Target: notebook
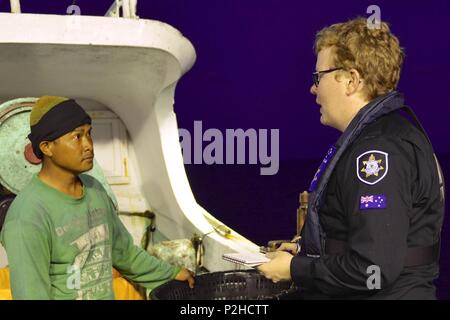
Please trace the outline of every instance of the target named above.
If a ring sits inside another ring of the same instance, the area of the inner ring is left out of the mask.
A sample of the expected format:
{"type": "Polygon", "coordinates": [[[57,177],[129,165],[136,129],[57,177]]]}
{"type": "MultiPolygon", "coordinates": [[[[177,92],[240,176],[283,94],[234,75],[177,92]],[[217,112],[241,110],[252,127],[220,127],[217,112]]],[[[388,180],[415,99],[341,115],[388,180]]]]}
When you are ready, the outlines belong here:
{"type": "Polygon", "coordinates": [[[238,253],[227,253],[223,254],[222,258],[227,261],[229,261],[238,264],[250,267],[255,267],[270,261],[270,259],[265,256],[265,255],[261,253],[247,252],[240,252],[238,253]]]}

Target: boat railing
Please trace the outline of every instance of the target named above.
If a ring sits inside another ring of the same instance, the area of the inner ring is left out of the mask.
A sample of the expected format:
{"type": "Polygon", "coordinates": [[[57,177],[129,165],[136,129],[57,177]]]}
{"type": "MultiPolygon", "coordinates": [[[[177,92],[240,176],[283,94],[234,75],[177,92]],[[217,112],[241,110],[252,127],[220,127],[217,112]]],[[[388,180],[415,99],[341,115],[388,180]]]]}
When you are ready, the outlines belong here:
{"type": "MultiPolygon", "coordinates": [[[[137,0],[115,0],[109,8],[105,15],[111,17],[121,17],[131,19],[137,19],[139,18],[136,13],[137,9],[137,0]]],[[[20,0],[10,0],[11,13],[21,14],[21,7],[20,0]]],[[[75,0],[72,5],[67,8],[67,14],[81,14],[81,12],[76,4],[75,0]]]]}
{"type": "Polygon", "coordinates": [[[139,18],[136,14],[137,4],[137,0],[115,0],[110,7],[106,13],[105,16],[116,17],[120,17],[120,9],[122,9],[122,17],[131,19],[135,19],[139,18]]]}
{"type": "Polygon", "coordinates": [[[21,11],[20,0],[10,0],[11,13],[21,13],[21,11]]]}

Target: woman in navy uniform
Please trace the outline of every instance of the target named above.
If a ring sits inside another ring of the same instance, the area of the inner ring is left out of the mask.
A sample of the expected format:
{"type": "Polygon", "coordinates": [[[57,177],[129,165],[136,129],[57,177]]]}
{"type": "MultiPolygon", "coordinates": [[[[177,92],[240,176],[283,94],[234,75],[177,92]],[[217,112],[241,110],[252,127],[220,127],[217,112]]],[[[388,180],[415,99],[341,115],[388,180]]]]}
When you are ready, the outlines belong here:
{"type": "Polygon", "coordinates": [[[434,281],[439,273],[440,236],[444,212],[444,184],[440,168],[427,135],[411,110],[405,106],[403,96],[396,91],[404,55],[398,41],[384,21],[377,29],[369,28],[365,19],[359,18],[325,28],[317,34],[315,45],[317,61],[311,93],[317,96],[316,102],[320,105],[321,123],[338,129],[343,133],[336,143],[330,147],[311,184],[306,222],[299,245],[295,247],[284,245],[273,255],[271,261],[259,267],[259,271],[275,282],[292,279],[298,287],[303,298],[375,299],[436,299],[434,281]]]}

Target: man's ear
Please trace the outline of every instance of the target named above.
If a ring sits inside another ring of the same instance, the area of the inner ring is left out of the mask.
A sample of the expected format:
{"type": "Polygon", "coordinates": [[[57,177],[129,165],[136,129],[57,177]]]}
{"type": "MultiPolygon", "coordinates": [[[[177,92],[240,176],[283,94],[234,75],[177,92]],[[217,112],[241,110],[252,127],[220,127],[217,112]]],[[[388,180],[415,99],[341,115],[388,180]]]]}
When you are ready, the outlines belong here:
{"type": "Polygon", "coordinates": [[[41,143],[40,141],[39,147],[42,153],[48,157],[51,157],[53,155],[52,150],[52,142],[48,141],[42,141],[41,143]]]}
{"type": "Polygon", "coordinates": [[[347,82],[346,89],[346,94],[349,96],[359,92],[362,88],[363,85],[361,76],[359,72],[355,69],[350,69],[348,72],[349,76],[345,81],[347,82]]]}

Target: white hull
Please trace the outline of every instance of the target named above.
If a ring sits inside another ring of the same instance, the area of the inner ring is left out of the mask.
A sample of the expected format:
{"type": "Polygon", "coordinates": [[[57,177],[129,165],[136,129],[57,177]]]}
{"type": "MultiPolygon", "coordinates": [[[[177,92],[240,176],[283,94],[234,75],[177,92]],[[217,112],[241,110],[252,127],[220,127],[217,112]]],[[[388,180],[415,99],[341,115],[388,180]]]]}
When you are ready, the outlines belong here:
{"type": "MultiPolygon", "coordinates": [[[[179,139],[176,116],[173,110],[175,88],[178,81],[194,64],[196,56],[193,46],[183,35],[171,26],[157,21],[99,17],[0,13],[0,66],[2,81],[0,87],[0,97],[2,101],[23,97],[38,97],[42,95],[57,95],[87,100],[107,107],[121,119],[129,133],[129,162],[132,169],[131,183],[137,187],[149,208],[157,214],[157,228],[170,239],[191,238],[194,233],[201,235],[212,231],[213,227],[222,224],[197,203],[192,193],[184,168],[179,139]]],[[[242,250],[258,251],[258,246],[233,231],[232,238],[228,239],[214,232],[205,237],[205,249],[204,266],[210,271],[228,270],[234,268],[233,264],[223,261],[221,257],[223,253],[242,250]]]]}

